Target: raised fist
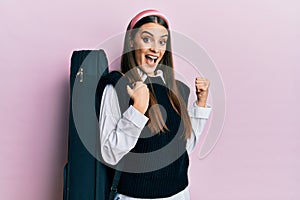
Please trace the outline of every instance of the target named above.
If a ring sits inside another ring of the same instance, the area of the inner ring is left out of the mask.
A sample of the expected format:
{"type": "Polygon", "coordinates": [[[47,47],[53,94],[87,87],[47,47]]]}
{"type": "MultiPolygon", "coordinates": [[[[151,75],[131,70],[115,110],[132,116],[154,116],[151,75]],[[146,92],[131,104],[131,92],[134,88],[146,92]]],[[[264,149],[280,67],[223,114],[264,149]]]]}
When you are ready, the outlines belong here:
{"type": "Polygon", "coordinates": [[[196,93],[197,97],[197,105],[203,107],[205,107],[208,95],[210,82],[209,80],[205,78],[197,77],[195,80],[196,93]]]}

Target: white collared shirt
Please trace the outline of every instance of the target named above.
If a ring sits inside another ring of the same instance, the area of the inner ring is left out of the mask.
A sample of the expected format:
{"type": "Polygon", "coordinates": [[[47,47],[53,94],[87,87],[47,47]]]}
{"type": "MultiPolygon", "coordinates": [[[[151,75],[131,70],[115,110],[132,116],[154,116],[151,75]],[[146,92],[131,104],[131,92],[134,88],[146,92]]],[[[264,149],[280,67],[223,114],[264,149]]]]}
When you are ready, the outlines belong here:
{"type": "MultiPolygon", "coordinates": [[[[99,120],[101,150],[101,154],[105,162],[114,165],[118,163],[136,144],[142,131],[148,120],[147,117],[132,106],[131,106],[123,113],[120,112],[118,97],[115,88],[111,85],[107,85],[104,90],[102,97],[100,109],[99,120]]],[[[192,126],[192,132],[191,136],[187,141],[186,148],[189,155],[195,147],[204,129],[211,112],[211,107],[208,106],[204,107],[198,107],[195,101],[188,111],[192,126]]],[[[171,197],[159,199],[160,200],[184,200],[189,199],[188,187],[186,189],[171,197]]],[[[120,194],[120,199],[133,200],[137,200],[139,199],[125,196],[120,194]]],[[[156,76],[160,76],[165,83],[162,70],[157,70],[156,76]]],[[[143,82],[148,76],[139,70],[143,82]]]]}

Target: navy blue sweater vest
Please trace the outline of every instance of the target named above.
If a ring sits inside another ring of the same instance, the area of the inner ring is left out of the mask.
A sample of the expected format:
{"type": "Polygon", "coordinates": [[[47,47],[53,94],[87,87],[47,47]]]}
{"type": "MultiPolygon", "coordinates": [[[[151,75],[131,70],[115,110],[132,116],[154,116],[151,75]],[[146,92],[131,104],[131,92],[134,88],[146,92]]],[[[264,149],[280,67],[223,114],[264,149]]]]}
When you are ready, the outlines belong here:
{"type": "MultiPolygon", "coordinates": [[[[171,196],[185,189],[188,184],[187,172],[189,164],[189,159],[186,150],[186,141],[184,135],[182,122],[180,117],[173,108],[168,98],[168,89],[165,85],[160,77],[148,77],[145,82],[148,85],[149,91],[155,95],[166,123],[168,130],[157,134],[151,133],[151,132],[147,125],[143,130],[136,145],[127,156],[122,159],[125,165],[135,166],[136,171],[122,172],[118,187],[118,192],[131,197],[140,198],[162,198],[171,196]]],[[[181,82],[177,81],[179,91],[186,103],[189,95],[189,88],[181,82]]]]}

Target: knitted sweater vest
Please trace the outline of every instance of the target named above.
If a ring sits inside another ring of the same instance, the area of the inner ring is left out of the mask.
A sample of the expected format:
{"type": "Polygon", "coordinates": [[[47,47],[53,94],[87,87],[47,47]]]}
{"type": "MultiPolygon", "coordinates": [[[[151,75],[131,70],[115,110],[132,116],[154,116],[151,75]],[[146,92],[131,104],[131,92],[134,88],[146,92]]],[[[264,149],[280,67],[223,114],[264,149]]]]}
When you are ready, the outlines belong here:
{"type": "MultiPolygon", "coordinates": [[[[118,192],[131,197],[140,198],[147,198],[151,199],[156,198],[162,198],[171,196],[185,189],[188,184],[188,179],[187,172],[189,164],[189,160],[186,150],[186,141],[184,136],[183,125],[181,118],[173,108],[167,94],[169,89],[165,85],[160,77],[148,77],[144,82],[148,85],[149,91],[155,95],[164,119],[168,130],[156,134],[151,132],[147,125],[144,127],[136,145],[122,160],[126,166],[130,166],[130,170],[135,169],[135,171],[126,172],[122,172],[118,187],[118,192]]],[[[181,82],[177,81],[179,91],[186,104],[189,93],[189,88],[181,82]]]]}

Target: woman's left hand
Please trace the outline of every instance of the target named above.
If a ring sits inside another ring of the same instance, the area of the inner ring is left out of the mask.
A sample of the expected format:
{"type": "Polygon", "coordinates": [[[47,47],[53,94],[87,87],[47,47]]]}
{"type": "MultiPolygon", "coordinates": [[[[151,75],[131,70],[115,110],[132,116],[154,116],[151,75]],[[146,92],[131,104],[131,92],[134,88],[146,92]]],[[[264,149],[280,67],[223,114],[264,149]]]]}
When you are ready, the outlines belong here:
{"type": "Polygon", "coordinates": [[[197,97],[197,105],[201,107],[205,107],[208,95],[210,82],[209,80],[205,78],[197,77],[195,80],[196,93],[197,97]]]}

